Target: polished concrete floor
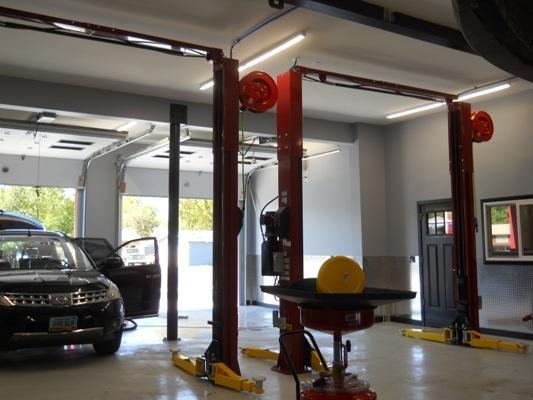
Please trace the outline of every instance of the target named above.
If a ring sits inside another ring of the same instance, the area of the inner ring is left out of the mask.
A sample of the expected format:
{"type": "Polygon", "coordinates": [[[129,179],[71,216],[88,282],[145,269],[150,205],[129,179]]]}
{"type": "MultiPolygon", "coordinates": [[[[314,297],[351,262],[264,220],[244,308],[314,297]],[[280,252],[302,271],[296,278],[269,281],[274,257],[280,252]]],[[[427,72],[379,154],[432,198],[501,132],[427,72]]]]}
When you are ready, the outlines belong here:
{"type": "MultiPolygon", "coordinates": [[[[137,330],[125,334],[121,350],[116,356],[101,358],[94,355],[90,346],[76,347],[68,349],[34,349],[0,354],[0,399],[34,400],[95,399],[177,399],[181,400],[200,399],[255,399],[259,396],[237,393],[216,387],[189,376],[171,365],[169,350],[177,346],[190,355],[202,354],[209,342],[210,328],[204,323],[209,316],[208,312],[190,313],[188,320],[180,320],[180,344],[163,342],[165,331],[163,319],[144,320],[137,330]]],[[[368,330],[348,335],[352,342],[349,369],[372,383],[380,400],[448,400],[486,400],[493,399],[518,400],[533,399],[533,353],[519,354],[455,347],[403,338],[397,331],[404,325],[381,322],[368,330]]],[[[260,307],[246,307],[240,310],[240,346],[275,346],[278,332],[271,327],[271,311],[260,307]]],[[[291,377],[275,374],[269,370],[273,362],[241,358],[241,369],[247,377],[266,375],[264,399],[294,399],[294,387],[291,377]]],[[[317,333],[317,338],[327,359],[331,357],[330,337],[317,333]]]]}

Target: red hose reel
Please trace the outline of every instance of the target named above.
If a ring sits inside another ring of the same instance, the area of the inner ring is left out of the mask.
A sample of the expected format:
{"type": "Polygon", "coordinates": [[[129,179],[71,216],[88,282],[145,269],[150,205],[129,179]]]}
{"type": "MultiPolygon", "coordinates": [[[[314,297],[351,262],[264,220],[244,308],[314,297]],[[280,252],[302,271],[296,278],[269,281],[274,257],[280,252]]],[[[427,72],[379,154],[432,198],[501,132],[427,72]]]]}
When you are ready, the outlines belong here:
{"type": "Polygon", "coordinates": [[[248,110],[255,113],[263,113],[271,108],[276,104],[278,93],[276,84],[272,77],[261,71],[254,71],[244,76],[240,81],[240,94],[239,96],[242,110],[248,110]]]}
{"type": "Polygon", "coordinates": [[[478,143],[483,142],[489,141],[492,137],[494,132],[494,127],[493,122],[490,116],[487,112],[483,111],[480,111],[471,113],[472,129],[473,137],[473,141],[478,143]]]}

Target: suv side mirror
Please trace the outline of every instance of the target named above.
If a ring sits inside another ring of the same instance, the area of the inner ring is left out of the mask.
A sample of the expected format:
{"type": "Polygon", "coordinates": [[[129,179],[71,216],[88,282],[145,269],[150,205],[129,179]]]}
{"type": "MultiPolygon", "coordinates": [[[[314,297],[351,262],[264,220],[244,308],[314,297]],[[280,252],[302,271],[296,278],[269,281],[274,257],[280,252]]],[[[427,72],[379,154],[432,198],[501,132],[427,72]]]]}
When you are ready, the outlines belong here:
{"type": "Polygon", "coordinates": [[[114,269],[122,267],[123,265],[122,259],[118,256],[111,256],[106,258],[100,263],[99,268],[102,270],[114,269]]]}

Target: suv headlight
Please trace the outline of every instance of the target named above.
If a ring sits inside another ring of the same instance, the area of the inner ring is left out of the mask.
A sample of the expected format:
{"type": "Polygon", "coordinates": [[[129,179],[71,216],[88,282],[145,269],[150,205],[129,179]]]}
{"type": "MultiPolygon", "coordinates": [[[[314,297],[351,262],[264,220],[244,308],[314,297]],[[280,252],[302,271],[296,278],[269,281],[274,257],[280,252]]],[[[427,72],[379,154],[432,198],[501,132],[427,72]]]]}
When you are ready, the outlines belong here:
{"type": "Polygon", "coordinates": [[[118,299],[122,298],[121,297],[120,293],[118,288],[114,283],[110,282],[110,285],[106,292],[105,301],[110,301],[118,299]]]}
{"type": "Polygon", "coordinates": [[[10,301],[8,297],[2,294],[0,294],[0,306],[8,307],[13,306],[14,306],[14,303],[10,301]]]}

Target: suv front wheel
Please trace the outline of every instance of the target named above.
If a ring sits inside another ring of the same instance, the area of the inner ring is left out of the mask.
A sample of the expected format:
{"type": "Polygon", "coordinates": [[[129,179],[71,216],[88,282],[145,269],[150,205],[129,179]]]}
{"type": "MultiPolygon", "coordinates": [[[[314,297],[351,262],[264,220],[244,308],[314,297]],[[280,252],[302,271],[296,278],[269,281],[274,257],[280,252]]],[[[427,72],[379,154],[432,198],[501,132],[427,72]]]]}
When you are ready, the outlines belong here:
{"type": "Polygon", "coordinates": [[[93,347],[95,352],[99,355],[111,355],[116,353],[119,349],[121,344],[123,330],[122,329],[115,334],[113,339],[103,342],[93,343],[93,347]]]}

